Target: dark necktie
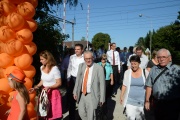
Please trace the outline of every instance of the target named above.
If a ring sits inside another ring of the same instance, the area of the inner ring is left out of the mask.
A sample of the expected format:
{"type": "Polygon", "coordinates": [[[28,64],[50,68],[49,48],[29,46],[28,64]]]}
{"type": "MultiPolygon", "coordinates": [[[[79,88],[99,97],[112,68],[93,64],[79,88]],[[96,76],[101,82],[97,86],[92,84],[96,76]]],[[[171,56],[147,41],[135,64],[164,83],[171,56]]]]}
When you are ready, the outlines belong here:
{"type": "Polygon", "coordinates": [[[115,65],[115,59],[114,50],[113,53],[113,65],[115,65]]]}

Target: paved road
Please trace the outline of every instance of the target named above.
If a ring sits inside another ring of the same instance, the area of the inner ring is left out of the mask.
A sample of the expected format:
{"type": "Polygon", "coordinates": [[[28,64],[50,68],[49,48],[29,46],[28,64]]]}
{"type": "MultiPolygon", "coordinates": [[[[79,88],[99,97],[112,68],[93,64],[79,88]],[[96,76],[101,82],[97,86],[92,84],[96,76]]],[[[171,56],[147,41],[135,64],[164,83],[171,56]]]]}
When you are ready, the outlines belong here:
{"type": "MultiPolygon", "coordinates": [[[[120,97],[120,91],[121,93],[120,89],[118,89],[117,94],[113,98],[108,100],[108,109],[109,111],[107,117],[108,115],[108,120],[125,120],[126,118],[123,114],[123,107],[120,103],[119,101],[120,97]]],[[[61,90],[63,97],[63,117],[64,119],[62,120],[68,120],[68,114],[69,114],[67,109],[67,105],[66,100],[67,102],[65,95],[65,91],[63,90],[61,90]]],[[[77,114],[77,111],[76,112],[77,114]]]]}

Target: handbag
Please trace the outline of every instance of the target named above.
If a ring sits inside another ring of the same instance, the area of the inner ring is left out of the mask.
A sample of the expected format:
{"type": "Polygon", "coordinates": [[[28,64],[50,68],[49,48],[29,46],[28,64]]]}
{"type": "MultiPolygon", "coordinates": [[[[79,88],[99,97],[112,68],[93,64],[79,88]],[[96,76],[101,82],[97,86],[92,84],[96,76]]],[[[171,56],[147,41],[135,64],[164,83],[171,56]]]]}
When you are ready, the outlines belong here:
{"type": "Polygon", "coordinates": [[[97,115],[96,120],[107,120],[106,112],[105,114],[104,111],[104,105],[98,105],[97,110],[97,115]]]}
{"type": "Polygon", "coordinates": [[[48,98],[47,92],[43,89],[41,93],[39,98],[38,111],[39,116],[44,117],[48,115],[49,110],[50,106],[50,102],[48,98]]]}

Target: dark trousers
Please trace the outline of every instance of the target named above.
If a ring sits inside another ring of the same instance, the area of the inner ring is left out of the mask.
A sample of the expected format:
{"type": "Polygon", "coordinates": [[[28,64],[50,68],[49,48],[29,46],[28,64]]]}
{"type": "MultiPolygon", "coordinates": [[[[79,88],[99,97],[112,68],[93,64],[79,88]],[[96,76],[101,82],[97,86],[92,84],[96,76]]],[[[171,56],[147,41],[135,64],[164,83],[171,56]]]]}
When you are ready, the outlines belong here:
{"type": "Polygon", "coordinates": [[[155,120],[178,120],[180,112],[180,97],[179,99],[169,100],[155,100],[155,104],[154,102],[155,107],[154,108],[155,120]]]}
{"type": "Polygon", "coordinates": [[[105,101],[107,101],[108,97],[109,99],[111,95],[111,85],[110,84],[111,80],[106,80],[106,97],[105,101]]]}
{"type": "Polygon", "coordinates": [[[116,94],[117,93],[117,89],[119,86],[119,79],[120,81],[118,70],[118,65],[112,65],[113,72],[114,84],[112,87],[113,91],[112,89],[112,94],[115,93],[116,94]]]}
{"type": "Polygon", "coordinates": [[[75,113],[76,105],[76,101],[74,99],[73,95],[73,91],[75,84],[76,77],[71,76],[67,90],[68,94],[68,98],[69,112],[69,120],[74,120],[75,118],[75,113]]]}
{"type": "Polygon", "coordinates": [[[107,114],[108,109],[107,108],[107,104],[108,98],[110,98],[112,93],[111,89],[111,85],[110,84],[111,80],[105,80],[106,82],[106,94],[105,103],[103,105],[104,113],[107,114]]]}

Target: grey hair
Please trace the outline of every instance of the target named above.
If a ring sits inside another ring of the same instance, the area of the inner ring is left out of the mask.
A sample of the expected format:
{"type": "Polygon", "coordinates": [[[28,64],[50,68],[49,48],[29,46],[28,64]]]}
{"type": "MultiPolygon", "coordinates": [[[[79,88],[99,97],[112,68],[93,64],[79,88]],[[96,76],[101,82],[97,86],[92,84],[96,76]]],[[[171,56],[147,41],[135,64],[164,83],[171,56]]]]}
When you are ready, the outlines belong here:
{"type": "Polygon", "coordinates": [[[157,51],[157,55],[161,53],[161,52],[165,52],[169,55],[167,56],[171,56],[171,55],[170,51],[164,48],[161,49],[157,51]]]}
{"type": "Polygon", "coordinates": [[[86,52],[85,50],[83,54],[91,54],[93,58],[93,52],[89,50],[86,50],[86,52]]]}

